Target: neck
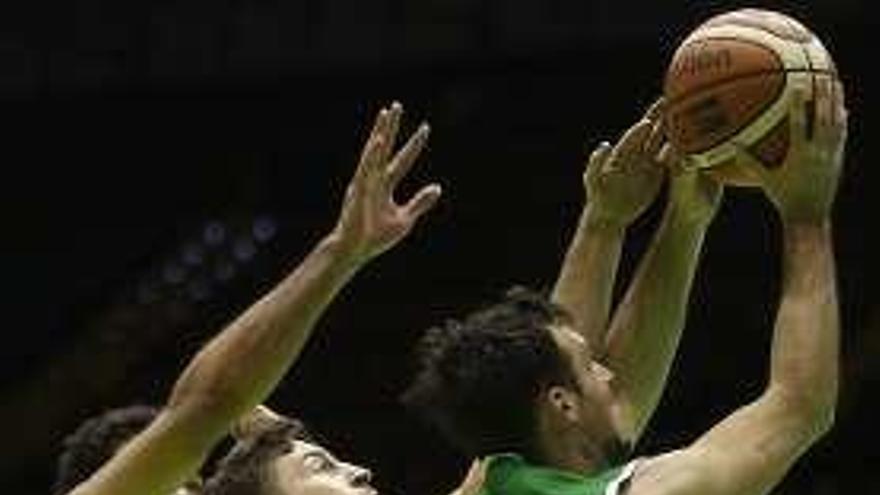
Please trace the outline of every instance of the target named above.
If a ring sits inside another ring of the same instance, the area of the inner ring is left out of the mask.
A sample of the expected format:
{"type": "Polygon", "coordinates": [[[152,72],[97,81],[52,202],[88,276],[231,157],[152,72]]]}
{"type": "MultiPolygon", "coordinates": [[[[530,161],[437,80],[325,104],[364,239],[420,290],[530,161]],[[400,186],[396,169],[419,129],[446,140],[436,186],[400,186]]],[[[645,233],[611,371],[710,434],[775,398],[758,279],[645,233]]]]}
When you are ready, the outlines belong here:
{"type": "Polygon", "coordinates": [[[585,443],[583,433],[571,431],[567,432],[556,432],[552,434],[539,434],[539,443],[537,453],[542,464],[559,469],[584,474],[590,474],[600,471],[608,466],[608,459],[600,445],[590,442],[585,443]]]}

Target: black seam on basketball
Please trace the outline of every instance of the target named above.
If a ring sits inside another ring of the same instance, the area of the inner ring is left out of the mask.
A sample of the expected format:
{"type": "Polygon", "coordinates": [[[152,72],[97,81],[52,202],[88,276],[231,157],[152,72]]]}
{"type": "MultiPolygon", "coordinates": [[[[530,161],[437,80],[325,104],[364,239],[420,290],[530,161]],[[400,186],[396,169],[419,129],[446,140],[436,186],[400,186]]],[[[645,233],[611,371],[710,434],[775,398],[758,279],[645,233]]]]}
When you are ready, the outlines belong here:
{"type": "Polygon", "coordinates": [[[694,93],[717,87],[740,79],[763,75],[776,74],[807,73],[835,75],[835,73],[825,70],[812,70],[805,68],[799,69],[762,70],[754,72],[737,74],[738,75],[714,81],[701,86],[697,86],[693,88],[689,88],[688,93],[675,98],[670,99],[666,106],[671,106],[680,101],[693,96],[694,93]]]}
{"type": "MultiPolygon", "coordinates": [[[[754,122],[754,119],[745,121],[740,125],[736,127],[731,131],[726,133],[712,141],[709,145],[700,148],[696,150],[690,150],[687,152],[693,154],[702,153],[711,149],[738,134],[754,122]]],[[[787,84],[783,84],[776,90],[776,94],[763,105],[754,115],[759,116],[763,115],[769,108],[777,102],[787,84]]],[[[744,77],[737,77],[729,80],[728,82],[734,82],[744,77]]],[[[766,72],[774,74],[781,73],[781,71],[774,71],[772,72],[766,72]]],[[[764,72],[754,74],[759,75],[766,74],[764,72]]]]}

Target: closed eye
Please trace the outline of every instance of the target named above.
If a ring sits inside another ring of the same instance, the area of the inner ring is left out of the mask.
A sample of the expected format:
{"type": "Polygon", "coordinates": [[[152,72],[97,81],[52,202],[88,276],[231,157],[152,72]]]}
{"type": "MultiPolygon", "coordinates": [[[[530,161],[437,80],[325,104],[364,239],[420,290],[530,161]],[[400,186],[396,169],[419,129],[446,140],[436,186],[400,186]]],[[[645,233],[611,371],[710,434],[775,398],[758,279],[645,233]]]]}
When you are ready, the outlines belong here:
{"type": "Polygon", "coordinates": [[[313,451],[315,452],[310,452],[304,455],[303,460],[303,465],[309,470],[313,472],[322,472],[330,470],[335,467],[335,462],[324,453],[319,451],[313,451]]]}

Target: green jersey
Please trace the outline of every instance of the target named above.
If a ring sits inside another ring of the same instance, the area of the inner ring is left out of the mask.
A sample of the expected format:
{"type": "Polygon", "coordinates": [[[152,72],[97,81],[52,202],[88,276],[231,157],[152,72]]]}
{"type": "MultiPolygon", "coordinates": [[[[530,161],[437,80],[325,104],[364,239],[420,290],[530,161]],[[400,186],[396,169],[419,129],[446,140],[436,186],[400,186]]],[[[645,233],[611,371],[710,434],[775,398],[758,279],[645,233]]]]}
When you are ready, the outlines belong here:
{"type": "Polygon", "coordinates": [[[503,454],[489,457],[487,465],[485,479],[480,495],[624,495],[620,490],[632,476],[636,463],[632,462],[626,465],[613,468],[589,477],[553,468],[533,465],[526,462],[521,456],[514,454],[503,454]]]}

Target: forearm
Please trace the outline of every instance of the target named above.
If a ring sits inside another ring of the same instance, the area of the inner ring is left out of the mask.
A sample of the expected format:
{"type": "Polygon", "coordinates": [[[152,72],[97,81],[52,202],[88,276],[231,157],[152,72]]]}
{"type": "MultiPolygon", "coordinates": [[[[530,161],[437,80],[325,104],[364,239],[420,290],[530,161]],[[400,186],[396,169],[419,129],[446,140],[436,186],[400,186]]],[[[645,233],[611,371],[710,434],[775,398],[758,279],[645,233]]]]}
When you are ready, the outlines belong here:
{"type": "Polygon", "coordinates": [[[201,421],[217,426],[218,433],[223,434],[239,416],[249,411],[266,398],[305,345],[315,322],[336,294],[355,273],[357,265],[332,236],[321,241],[293,272],[270,292],[254,304],[234,321],[193,359],[176,383],[168,403],[168,408],[198,408],[201,421]]]}
{"type": "Polygon", "coordinates": [[[688,301],[708,222],[694,222],[680,215],[673,208],[668,208],[649,248],[639,266],[632,282],[612,321],[608,336],[606,362],[615,374],[615,382],[629,407],[634,437],[638,437],[658,404],[685,324],[688,301]]]}
{"type": "Polygon", "coordinates": [[[775,326],[771,359],[770,387],[793,399],[805,413],[815,413],[814,420],[830,423],[832,419],[838,391],[839,318],[830,221],[819,223],[788,223],[784,228],[783,292],[775,326]]]}
{"type": "Polygon", "coordinates": [[[625,226],[599,218],[589,204],[583,211],[572,241],[569,246],[559,275],[553,291],[553,300],[568,311],[574,320],[575,329],[585,337],[593,349],[602,350],[611,306],[615,279],[625,233],[625,226]]]}

